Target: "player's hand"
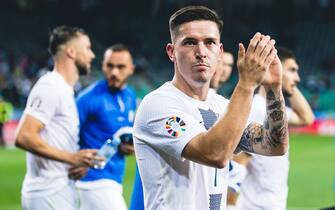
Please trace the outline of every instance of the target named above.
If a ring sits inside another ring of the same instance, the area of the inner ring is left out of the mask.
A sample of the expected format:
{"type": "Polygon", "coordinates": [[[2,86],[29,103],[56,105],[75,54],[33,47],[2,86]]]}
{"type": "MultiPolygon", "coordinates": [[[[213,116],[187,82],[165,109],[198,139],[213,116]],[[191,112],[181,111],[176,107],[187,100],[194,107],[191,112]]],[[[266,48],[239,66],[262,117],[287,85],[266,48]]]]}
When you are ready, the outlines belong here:
{"type": "Polygon", "coordinates": [[[93,149],[84,149],[82,150],[77,151],[79,152],[74,153],[71,161],[71,165],[74,166],[81,166],[88,167],[93,166],[93,161],[97,159],[97,158],[95,155],[97,154],[97,150],[93,149]]]}
{"type": "Polygon", "coordinates": [[[275,58],[277,51],[274,47],[275,41],[269,36],[261,35],[258,31],[250,41],[250,42],[248,47],[246,51],[242,43],[239,44],[239,49],[237,65],[239,72],[239,83],[247,88],[255,88],[260,85],[263,81],[271,63],[272,63],[275,58]]]}
{"type": "Polygon", "coordinates": [[[88,168],[89,167],[79,166],[75,166],[71,167],[68,171],[68,175],[70,179],[77,180],[83,177],[87,174],[88,168]]]}
{"type": "Polygon", "coordinates": [[[281,63],[279,58],[277,54],[272,62],[269,67],[269,69],[262,84],[265,86],[269,88],[274,87],[281,87],[282,83],[282,76],[283,72],[281,63]]]}
{"type": "Polygon", "coordinates": [[[123,154],[127,155],[131,155],[134,154],[134,146],[132,144],[124,143],[120,143],[119,147],[119,151],[123,154]]]}

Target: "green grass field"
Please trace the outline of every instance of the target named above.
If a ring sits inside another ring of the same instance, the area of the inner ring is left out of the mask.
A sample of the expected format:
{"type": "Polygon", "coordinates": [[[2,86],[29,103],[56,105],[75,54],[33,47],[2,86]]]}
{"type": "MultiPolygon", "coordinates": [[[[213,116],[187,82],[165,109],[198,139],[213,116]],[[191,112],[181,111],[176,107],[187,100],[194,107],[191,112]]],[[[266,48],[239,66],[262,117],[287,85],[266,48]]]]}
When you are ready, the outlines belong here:
{"type": "MultiPolygon", "coordinates": [[[[291,163],[289,181],[289,192],[288,205],[290,210],[313,210],[333,205],[335,204],[335,194],[333,189],[335,173],[335,154],[334,139],[330,137],[325,137],[301,135],[291,135],[290,157],[291,163]]],[[[20,209],[20,189],[25,171],[25,153],[17,149],[0,149],[0,210],[15,210],[20,209]]],[[[128,203],[131,196],[133,179],[135,172],[135,161],[134,157],[129,157],[127,161],[126,175],[124,185],[124,195],[128,203]]]]}

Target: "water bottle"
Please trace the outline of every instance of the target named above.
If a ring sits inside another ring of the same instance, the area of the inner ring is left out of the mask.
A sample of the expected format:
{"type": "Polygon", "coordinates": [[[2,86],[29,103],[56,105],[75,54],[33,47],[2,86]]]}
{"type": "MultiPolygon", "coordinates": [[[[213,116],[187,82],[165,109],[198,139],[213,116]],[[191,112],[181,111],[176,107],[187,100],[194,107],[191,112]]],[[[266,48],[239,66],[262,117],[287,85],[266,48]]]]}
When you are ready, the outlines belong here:
{"type": "Polygon", "coordinates": [[[97,154],[97,157],[102,157],[105,159],[103,160],[94,160],[94,162],[93,167],[96,169],[104,169],[104,168],[106,164],[110,159],[117,151],[118,150],[118,146],[120,143],[120,141],[121,140],[113,138],[115,139],[107,139],[106,141],[99,150],[97,154]]]}

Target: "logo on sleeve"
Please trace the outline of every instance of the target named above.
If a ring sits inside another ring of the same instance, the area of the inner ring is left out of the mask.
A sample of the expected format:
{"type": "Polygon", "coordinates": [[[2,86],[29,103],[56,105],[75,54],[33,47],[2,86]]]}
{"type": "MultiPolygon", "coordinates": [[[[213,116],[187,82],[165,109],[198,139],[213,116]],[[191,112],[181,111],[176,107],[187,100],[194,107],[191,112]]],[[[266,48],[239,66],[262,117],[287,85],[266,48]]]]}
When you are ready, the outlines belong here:
{"type": "Polygon", "coordinates": [[[42,103],[42,102],[41,98],[37,97],[34,97],[31,102],[30,105],[31,108],[35,108],[36,109],[40,108],[40,107],[42,103]]]}
{"type": "Polygon", "coordinates": [[[168,118],[165,124],[165,127],[167,131],[169,134],[170,135],[174,137],[180,137],[186,130],[186,125],[184,121],[180,118],[176,116],[175,116],[168,118]]]}

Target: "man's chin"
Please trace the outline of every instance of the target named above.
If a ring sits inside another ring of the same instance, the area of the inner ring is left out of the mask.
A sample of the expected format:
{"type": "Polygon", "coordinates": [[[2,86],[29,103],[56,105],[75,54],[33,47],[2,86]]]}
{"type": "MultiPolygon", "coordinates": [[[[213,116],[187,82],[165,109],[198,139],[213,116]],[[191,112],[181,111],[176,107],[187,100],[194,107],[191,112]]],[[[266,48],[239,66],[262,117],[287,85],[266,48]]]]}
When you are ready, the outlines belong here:
{"type": "Polygon", "coordinates": [[[194,80],[198,83],[206,83],[208,82],[213,78],[206,75],[203,75],[199,77],[194,80]]]}
{"type": "Polygon", "coordinates": [[[121,86],[118,84],[111,84],[109,83],[108,85],[110,90],[113,92],[117,91],[121,89],[121,86]]]}

